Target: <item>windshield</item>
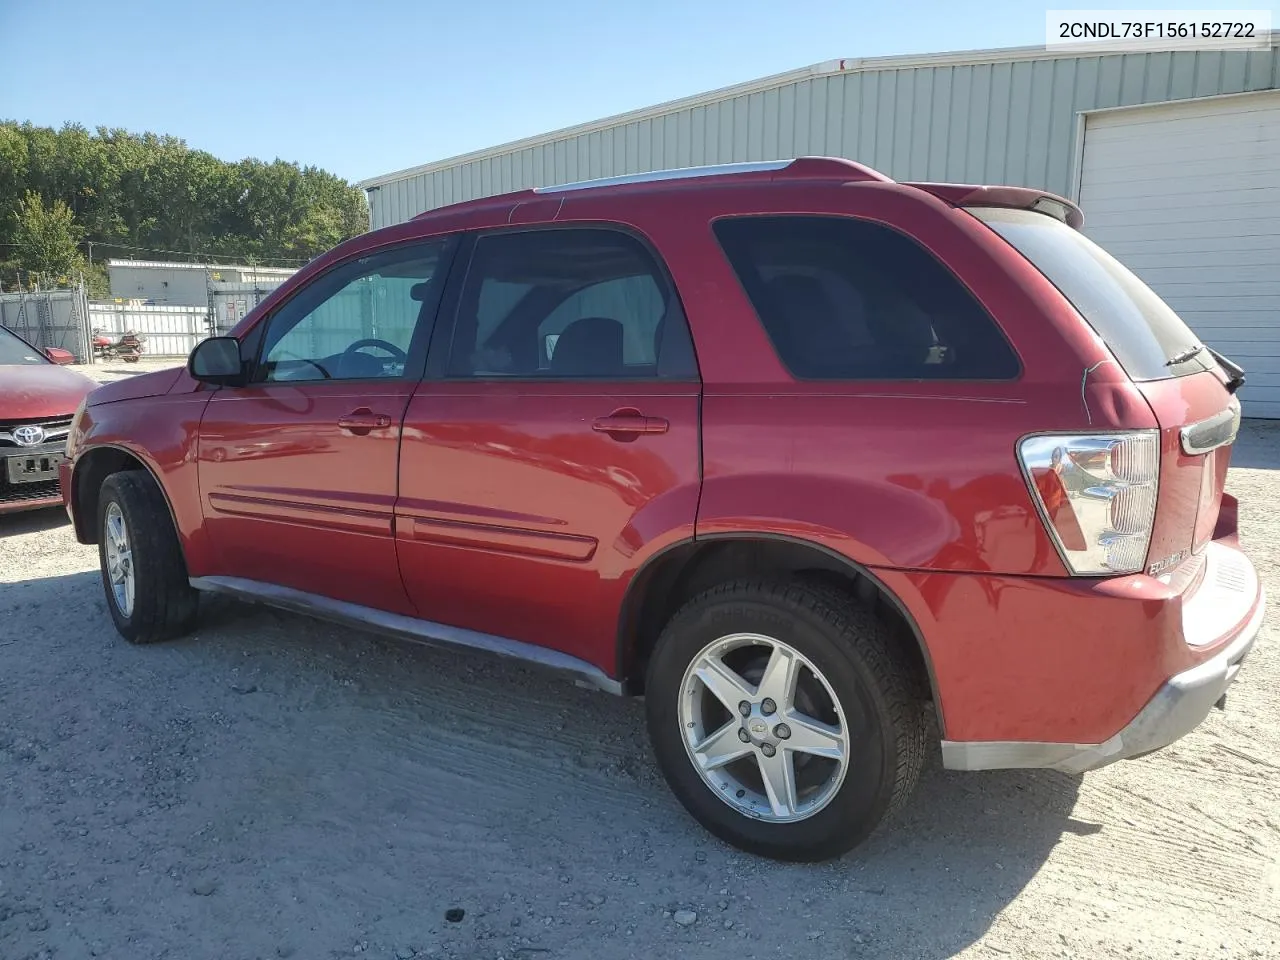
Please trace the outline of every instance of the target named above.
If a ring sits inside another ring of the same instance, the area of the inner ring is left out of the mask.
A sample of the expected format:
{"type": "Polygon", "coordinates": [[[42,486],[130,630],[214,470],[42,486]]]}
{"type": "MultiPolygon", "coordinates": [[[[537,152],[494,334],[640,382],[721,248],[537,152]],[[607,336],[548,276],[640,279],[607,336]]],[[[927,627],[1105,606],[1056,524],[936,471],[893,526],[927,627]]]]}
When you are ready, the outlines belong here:
{"type": "Polygon", "coordinates": [[[986,208],[969,210],[1032,262],[1063,294],[1104,341],[1132,379],[1141,381],[1162,379],[1212,369],[1212,357],[1181,318],[1136,275],[1082,233],[1049,216],[1029,210],[986,208]]]}
{"type": "Polygon", "coordinates": [[[0,327],[0,365],[28,365],[41,364],[49,362],[39,351],[3,327],[0,327]]]}

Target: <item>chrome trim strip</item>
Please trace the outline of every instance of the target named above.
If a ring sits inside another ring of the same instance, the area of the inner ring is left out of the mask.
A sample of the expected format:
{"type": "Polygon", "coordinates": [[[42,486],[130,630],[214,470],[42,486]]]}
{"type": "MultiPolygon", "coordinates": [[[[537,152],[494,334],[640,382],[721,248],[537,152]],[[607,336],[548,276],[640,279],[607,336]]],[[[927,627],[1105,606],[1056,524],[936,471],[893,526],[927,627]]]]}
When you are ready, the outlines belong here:
{"type": "Polygon", "coordinates": [[[340,624],[419,642],[470,648],[520,660],[572,675],[579,684],[617,695],[623,694],[622,684],[587,662],[561,652],[511,639],[391,613],[282,586],[242,578],[213,576],[189,578],[191,586],[198,590],[228,595],[252,602],[256,602],[340,624]]]}
{"type": "Polygon", "coordinates": [[[413,517],[409,524],[412,540],[524,556],[538,556],[578,563],[587,562],[595,553],[599,544],[595,537],[566,534],[487,523],[478,523],[433,517],[413,517]]]}
{"type": "Polygon", "coordinates": [[[1191,456],[1198,456],[1234,442],[1238,433],[1241,421],[1241,407],[1238,399],[1232,398],[1231,404],[1218,414],[1195,423],[1184,426],[1180,432],[1181,445],[1184,452],[1191,456]]]}
{"type": "Polygon", "coordinates": [[[1266,608],[1265,595],[1260,595],[1256,610],[1240,633],[1223,651],[1206,661],[1167,680],[1146,705],[1123,729],[1102,743],[1088,744],[1029,741],[941,741],[944,768],[970,771],[1011,768],[1049,768],[1071,773],[1080,773],[1158,750],[1172,743],[1198,727],[1238,675],[1240,663],[1261,636],[1266,608]]]}
{"type": "Polygon", "coordinates": [[[794,160],[762,162],[740,162],[666,169],[642,173],[580,181],[565,184],[533,188],[533,192],[539,194],[549,194],[621,185],[657,182],[670,180],[747,173],[776,171],[788,167],[794,160]]]}

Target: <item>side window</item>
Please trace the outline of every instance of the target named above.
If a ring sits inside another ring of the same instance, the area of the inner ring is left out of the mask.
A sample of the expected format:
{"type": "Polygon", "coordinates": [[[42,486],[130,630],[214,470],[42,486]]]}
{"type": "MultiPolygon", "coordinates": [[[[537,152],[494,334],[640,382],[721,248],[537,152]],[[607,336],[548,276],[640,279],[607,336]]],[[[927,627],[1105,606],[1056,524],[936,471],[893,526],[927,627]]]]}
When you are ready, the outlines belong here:
{"type": "Polygon", "coordinates": [[[697,377],[684,316],[674,292],[648,250],[637,239],[618,231],[592,228],[536,230],[483,236],[478,241],[460,300],[448,365],[449,375],[480,378],[631,379],[697,377]]]}
{"type": "Polygon", "coordinates": [[[737,217],[716,222],[715,232],[784,365],[799,379],[891,380],[1012,379],[1020,373],[1018,360],[992,318],[953,274],[917,242],[886,226],[848,217],[826,216],[737,217]]]}
{"type": "Polygon", "coordinates": [[[269,319],[255,380],[264,382],[403,378],[416,334],[432,322],[444,273],[446,240],[409,245],[378,253],[339,266],[300,291],[269,319]]]}

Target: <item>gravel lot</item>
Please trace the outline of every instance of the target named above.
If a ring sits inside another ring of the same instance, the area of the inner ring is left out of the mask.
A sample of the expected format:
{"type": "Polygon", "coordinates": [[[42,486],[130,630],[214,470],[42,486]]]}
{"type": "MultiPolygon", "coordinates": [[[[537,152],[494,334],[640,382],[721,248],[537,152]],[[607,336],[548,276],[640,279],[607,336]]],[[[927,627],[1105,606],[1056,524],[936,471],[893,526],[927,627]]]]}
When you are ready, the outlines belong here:
{"type": "MultiPolygon", "coordinates": [[[[518,665],[396,643],[229,601],[209,602],[199,635],[150,649],[130,648],[114,634],[105,611],[95,549],[77,546],[61,512],[0,519],[0,958],[119,958],[442,958],[857,957],[1280,957],[1280,658],[1273,643],[1256,650],[1228,701],[1197,733],[1157,755],[1076,778],[1051,772],[947,773],[935,761],[909,811],[847,859],[815,867],[777,865],[738,854],[706,836],[667,793],[648,752],[640,705],[582,690],[518,665]]],[[[1280,424],[1245,423],[1228,487],[1242,499],[1244,539],[1274,598],[1280,589],[1280,424]]],[[[129,376],[163,363],[89,368],[102,380],[129,376]]]]}

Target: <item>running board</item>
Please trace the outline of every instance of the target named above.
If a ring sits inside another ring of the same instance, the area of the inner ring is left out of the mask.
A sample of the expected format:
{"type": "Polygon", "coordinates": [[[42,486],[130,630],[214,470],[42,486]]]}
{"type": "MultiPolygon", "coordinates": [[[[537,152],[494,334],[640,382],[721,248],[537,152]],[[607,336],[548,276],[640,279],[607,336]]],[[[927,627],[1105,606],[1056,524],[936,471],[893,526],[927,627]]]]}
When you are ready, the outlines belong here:
{"type": "Polygon", "coordinates": [[[623,692],[621,684],[590,663],[561,652],[515,640],[396,614],[269,583],[234,577],[211,576],[189,578],[191,586],[200,591],[223,594],[336,623],[431,645],[445,645],[479,650],[527,662],[571,675],[576,684],[619,695],[623,692]]]}

